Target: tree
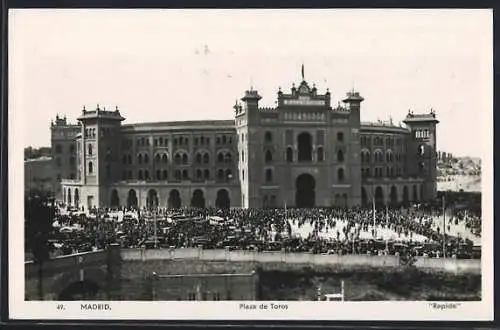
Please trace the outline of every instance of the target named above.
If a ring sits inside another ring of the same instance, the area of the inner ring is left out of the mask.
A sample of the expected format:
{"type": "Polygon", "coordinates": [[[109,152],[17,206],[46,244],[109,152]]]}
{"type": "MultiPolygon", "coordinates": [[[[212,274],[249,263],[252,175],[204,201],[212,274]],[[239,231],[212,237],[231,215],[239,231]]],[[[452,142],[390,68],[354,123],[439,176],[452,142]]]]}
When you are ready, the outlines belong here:
{"type": "Polygon", "coordinates": [[[32,254],[34,259],[34,262],[38,264],[38,290],[40,299],[43,299],[43,288],[42,284],[43,276],[43,263],[50,258],[50,248],[48,242],[49,236],[53,229],[52,223],[53,223],[55,216],[55,208],[51,200],[46,196],[37,194],[28,196],[25,199],[25,235],[26,245],[32,254]]]}

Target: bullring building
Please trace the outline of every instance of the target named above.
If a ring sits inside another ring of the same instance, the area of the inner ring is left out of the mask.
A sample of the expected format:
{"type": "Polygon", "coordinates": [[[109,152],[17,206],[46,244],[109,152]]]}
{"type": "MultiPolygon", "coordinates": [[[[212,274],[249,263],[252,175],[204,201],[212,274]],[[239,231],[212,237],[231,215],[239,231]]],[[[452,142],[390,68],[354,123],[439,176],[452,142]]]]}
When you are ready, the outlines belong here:
{"type": "MultiPolygon", "coordinates": [[[[332,106],[330,92],[321,93],[303,79],[298,86],[293,85],[289,93],[278,90],[276,107],[270,108],[259,107],[260,96],[256,89],[247,90],[239,102],[233,106],[234,120],[166,122],[123,124],[124,118],[118,109],[110,111],[98,107],[94,110],[83,110],[79,119],[79,133],[66,135],[76,155],[70,174],[61,181],[59,198],[71,205],[84,206],[88,208],[108,206],[211,207],[233,207],[254,208],[277,207],[338,207],[377,204],[396,205],[432,199],[436,197],[436,126],[438,122],[434,111],[424,114],[409,112],[403,122],[404,126],[384,122],[360,123],[361,105],[364,99],[358,92],[349,91],[342,103],[332,106]]],[[[52,134],[68,129],[61,123],[52,126],[52,134]]],[[[52,144],[53,150],[60,150],[61,134],[52,144]]]]}

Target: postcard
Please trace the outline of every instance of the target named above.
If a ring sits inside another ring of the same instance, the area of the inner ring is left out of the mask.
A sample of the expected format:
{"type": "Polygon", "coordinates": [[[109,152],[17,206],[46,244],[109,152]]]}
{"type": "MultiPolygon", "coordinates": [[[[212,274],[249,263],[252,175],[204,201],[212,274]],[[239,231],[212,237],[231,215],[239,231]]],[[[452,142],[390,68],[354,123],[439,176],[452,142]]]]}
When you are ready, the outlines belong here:
{"type": "Polygon", "coordinates": [[[10,317],[14,319],[108,320],[493,320],[493,103],[492,10],[225,10],[13,9],[9,13],[9,285],[10,317]]]}

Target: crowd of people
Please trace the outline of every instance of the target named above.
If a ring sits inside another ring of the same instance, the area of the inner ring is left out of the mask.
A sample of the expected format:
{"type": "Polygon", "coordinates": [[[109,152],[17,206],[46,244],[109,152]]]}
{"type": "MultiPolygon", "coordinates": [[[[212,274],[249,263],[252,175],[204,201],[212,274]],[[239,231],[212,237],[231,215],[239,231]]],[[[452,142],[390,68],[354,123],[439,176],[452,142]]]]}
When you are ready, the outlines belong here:
{"type": "Polygon", "coordinates": [[[161,208],[153,210],[129,208],[111,209],[95,209],[86,211],[82,208],[67,207],[61,204],[58,208],[54,225],[54,233],[51,239],[54,249],[54,255],[67,254],[102,249],[112,243],[118,243],[124,248],[173,248],[202,247],[206,249],[225,248],[264,251],[276,251],[349,254],[391,254],[436,257],[479,258],[481,249],[477,247],[481,232],[481,214],[475,210],[448,209],[444,218],[442,208],[434,204],[416,205],[405,208],[379,208],[375,211],[371,208],[355,208],[271,209],[221,209],[209,208],[171,209],[161,208]]]}

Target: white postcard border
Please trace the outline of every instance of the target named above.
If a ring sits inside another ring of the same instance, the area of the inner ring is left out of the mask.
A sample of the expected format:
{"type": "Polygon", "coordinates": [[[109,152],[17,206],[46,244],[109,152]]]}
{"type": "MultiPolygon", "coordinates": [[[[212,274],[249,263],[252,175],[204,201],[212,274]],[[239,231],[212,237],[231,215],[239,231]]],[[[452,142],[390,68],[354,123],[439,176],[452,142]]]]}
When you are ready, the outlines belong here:
{"type": "MultiPolygon", "coordinates": [[[[483,122],[483,132],[467,132],[485,135],[484,144],[480,146],[482,155],[482,192],[483,220],[482,237],[483,242],[482,261],[482,300],[478,302],[439,303],[441,307],[432,306],[432,302],[409,302],[405,301],[391,302],[273,302],[253,301],[244,303],[256,305],[267,304],[288,305],[287,310],[263,310],[259,308],[252,310],[241,309],[238,301],[204,302],[130,302],[126,301],[108,302],[94,302],[100,304],[109,303],[111,310],[86,311],[81,309],[82,302],[60,302],[54,301],[38,302],[24,301],[24,248],[23,241],[24,233],[23,220],[24,208],[23,201],[24,191],[23,158],[24,138],[23,123],[29,119],[29,114],[20,112],[22,99],[12,97],[16,89],[22,89],[23,72],[19,70],[14,73],[10,64],[9,69],[9,157],[9,308],[9,316],[13,319],[106,320],[384,320],[455,321],[492,320],[494,314],[493,299],[493,162],[493,79],[493,42],[484,52],[484,99],[478,101],[478,109],[471,109],[471,114],[483,122]],[[63,303],[64,309],[56,308],[63,303]]],[[[23,54],[17,53],[14,58],[15,45],[9,44],[9,58],[11,62],[22,60],[23,54]]],[[[485,9],[485,19],[492,19],[492,11],[485,9]]],[[[457,132],[457,139],[466,136],[463,132],[457,132]]],[[[493,38],[492,28],[487,33],[493,38]]]]}

